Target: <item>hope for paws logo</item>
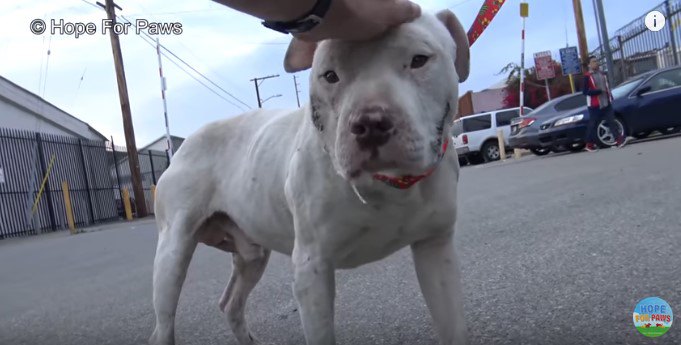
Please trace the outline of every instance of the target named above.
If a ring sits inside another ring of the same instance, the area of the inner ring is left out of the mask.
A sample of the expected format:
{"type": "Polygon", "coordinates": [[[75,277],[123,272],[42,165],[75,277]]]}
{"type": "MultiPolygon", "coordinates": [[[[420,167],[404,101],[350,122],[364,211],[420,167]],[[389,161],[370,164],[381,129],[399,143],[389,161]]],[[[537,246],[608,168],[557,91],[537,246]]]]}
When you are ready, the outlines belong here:
{"type": "Polygon", "coordinates": [[[649,297],[640,301],[636,306],[633,313],[633,322],[638,331],[645,336],[650,337],[658,337],[666,333],[672,325],[673,319],[673,314],[670,305],[664,300],[658,297],[649,297]]]}

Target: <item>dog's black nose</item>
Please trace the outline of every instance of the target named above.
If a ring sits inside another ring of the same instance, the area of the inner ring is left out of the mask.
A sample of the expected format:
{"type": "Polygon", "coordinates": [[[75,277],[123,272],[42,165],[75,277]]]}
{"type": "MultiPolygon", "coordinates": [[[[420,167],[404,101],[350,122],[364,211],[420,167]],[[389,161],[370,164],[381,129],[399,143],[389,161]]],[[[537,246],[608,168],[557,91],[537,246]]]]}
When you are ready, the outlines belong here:
{"type": "Polygon", "coordinates": [[[354,135],[357,142],[362,150],[366,150],[376,148],[381,146],[388,142],[394,125],[391,119],[384,114],[373,113],[366,113],[361,115],[355,120],[350,123],[350,132],[354,135]]]}

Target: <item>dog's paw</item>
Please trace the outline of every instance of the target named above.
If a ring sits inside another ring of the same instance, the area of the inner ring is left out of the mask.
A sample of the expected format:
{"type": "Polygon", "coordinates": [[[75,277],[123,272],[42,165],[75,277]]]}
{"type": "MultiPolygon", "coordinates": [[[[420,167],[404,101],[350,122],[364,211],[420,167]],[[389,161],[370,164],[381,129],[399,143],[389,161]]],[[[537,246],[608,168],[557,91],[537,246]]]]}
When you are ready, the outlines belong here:
{"type": "Polygon", "coordinates": [[[220,298],[218,305],[221,312],[225,313],[226,311],[226,307],[228,303],[228,298],[224,296],[220,298]]]}

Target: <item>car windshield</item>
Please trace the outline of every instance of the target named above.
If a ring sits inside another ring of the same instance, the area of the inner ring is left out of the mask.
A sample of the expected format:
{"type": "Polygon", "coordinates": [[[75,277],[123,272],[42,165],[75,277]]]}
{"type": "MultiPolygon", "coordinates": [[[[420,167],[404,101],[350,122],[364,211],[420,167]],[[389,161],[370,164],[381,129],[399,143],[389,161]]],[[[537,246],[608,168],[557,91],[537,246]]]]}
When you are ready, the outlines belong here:
{"type": "Polygon", "coordinates": [[[556,104],[572,97],[575,97],[574,93],[573,95],[563,96],[544,103],[532,111],[531,113],[533,116],[548,112],[553,112],[556,110],[555,107],[556,104]]]}
{"type": "Polygon", "coordinates": [[[625,96],[629,94],[635,88],[636,88],[645,77],[641,77],[626,82],[613,89],[611,92],[614,99],[617,99],[625,96]]]}

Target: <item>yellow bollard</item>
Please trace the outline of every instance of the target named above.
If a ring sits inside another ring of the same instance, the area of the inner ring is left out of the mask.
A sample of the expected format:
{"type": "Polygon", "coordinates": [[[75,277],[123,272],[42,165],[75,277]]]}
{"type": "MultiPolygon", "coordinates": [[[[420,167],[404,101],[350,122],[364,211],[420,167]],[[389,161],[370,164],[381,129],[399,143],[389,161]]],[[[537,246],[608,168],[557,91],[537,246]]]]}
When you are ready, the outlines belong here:
{"type": "Polygon", "coordinates": [[[506,158],[506,154],[504,138],[503,131],[504,130],[500,129],[498,131],[498,142],[499,148],[500,158],[503,162],[506,158]]]}
{"type": "Polygon", "coordinates": [[[522,151],[519,149],[514,149],[514,157],[516,160],[521,158],[522,156],[522,151]]]}
{"type": "Polygon", "coordinates": [[[66,181],[62,181],[62,188],[65,208],[67,220],[69,228],[71,234],[76,234],[72,207],[69,189],[68,182],[66,181]]]}
{"type": "Polygon", "coordinates": [[[129,221],[133,219],[132,217],[132,213],[130,200],[129,193],[127,189],[128,188],[123,188],[122,191],[122,196],[126,218],[129,221]]]}

